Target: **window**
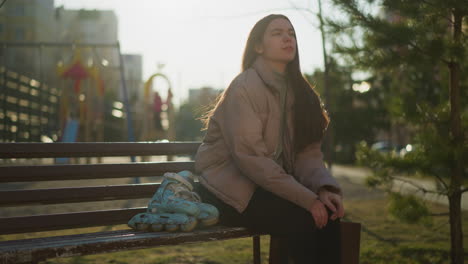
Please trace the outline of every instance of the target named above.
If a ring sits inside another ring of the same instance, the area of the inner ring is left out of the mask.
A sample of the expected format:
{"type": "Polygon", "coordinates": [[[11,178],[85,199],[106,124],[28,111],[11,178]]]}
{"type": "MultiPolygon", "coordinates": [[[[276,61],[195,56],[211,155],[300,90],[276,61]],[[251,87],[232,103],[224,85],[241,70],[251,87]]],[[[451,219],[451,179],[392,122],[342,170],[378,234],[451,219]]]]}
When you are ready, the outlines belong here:
{"type": "Polygon", "coordinates": [[[13,6],[12,11],[12,15],[15,16],[24,16],[25,14],[25,7],[22,5],[15,5],[17,6],[13,6]]]}
{"type": "Polygon", "coordinates": [[[25,30],[22,28],[16,28],[14,35],[15,42],[16,41],[24,41],[25,39],[25,30]]]}

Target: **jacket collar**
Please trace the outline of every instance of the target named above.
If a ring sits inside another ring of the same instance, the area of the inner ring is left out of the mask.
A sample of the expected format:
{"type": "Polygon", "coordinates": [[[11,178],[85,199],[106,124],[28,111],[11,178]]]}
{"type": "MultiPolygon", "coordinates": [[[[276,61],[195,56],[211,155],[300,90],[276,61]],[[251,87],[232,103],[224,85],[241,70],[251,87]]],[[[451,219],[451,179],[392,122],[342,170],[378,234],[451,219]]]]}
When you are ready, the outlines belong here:
{"type": "Polygon", "coordinates": [[[274,91],[279,92],[286,87],[286,77],[283,75],[279,73],[274,71],[266,62],[264,58],[260,56],[258,56],[252,66],[266,85],[268,87],[274,91]]]}

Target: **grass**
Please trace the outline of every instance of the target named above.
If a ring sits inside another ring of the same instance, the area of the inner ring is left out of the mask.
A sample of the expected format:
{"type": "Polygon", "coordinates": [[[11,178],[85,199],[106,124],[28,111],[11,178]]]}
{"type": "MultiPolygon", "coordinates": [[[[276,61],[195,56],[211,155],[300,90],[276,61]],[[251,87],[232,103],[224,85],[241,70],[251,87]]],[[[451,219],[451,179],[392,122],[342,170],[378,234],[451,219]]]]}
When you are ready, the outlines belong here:
{"type": "MultiPolygon", "coordinates": [[[[361,239],[361,264],[379,263],[412,264],[420,263],[435,264],[449,263],[450,235],[448,220],[448,216],[440,216],[432,218],[432,223],[428,226],[408,224],[403,224],[386,213],[387,201],[386,197],[378,200],[353,202],[347,204],[347,211],[351,213],[350,218],[362,223],[364,228],[361,239]]],[[[430,203],[430,208],[432,212],[448,212],[447,207],[430,203]]],[[[467,241],[468,216],[465,210],[463,218],[464,241],[467,241]]],[[[468,259],[468,248],[465,242],[465,259],[468,259]]]]}

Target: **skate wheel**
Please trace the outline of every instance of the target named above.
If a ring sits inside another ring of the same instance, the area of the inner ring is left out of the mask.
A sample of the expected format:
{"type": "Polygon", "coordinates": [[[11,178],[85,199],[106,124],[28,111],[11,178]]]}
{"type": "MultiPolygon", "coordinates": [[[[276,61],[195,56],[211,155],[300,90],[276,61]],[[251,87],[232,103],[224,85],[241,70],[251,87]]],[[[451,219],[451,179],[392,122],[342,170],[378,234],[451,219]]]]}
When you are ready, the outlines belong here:
{"type": "Polygon", "coordinates": [[[143,223],[139,223],[135,224],[137,230],[144,231],[148,230],[150,226],[149,224],[143,223]]]}
{"type": "Polygon", "coordinates": [[[161,224],[152,224],[151,226],[151,230],[155,232],[159,232],[163,230],[164,226],[161,224]]]}
{"type": "Polygon", "coordinates": [[[189,222],[180,226],[182,232],[189,232],[196,228],[198,222],[197,219],[193,218],[190,218],[189,222]]]}
{"type": "Polygon", "coordinates": [[[211,226],[216,224],[217,222],[218,224],[218,218],[206,218],[208,219],[204,219],[200,221],[202,226],[211,226]]]}
{"type": "Polygon", "coordinates": [[[175,224],[166,224],[165,226],[165,230],[169,232],[173,232],[178,230],[179,226],[175,224]]]}

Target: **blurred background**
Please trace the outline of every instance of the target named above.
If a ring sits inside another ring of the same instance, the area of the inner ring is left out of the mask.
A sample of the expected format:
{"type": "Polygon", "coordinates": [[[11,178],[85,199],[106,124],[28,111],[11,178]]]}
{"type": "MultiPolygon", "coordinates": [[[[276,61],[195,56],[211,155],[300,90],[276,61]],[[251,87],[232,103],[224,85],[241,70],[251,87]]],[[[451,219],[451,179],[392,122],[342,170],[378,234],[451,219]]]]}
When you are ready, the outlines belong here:
{"type": "MultiPolygon", "coordinates": [[[[355,143],[364,140],[382,151],[396,150],[403,153],[411,149],[410,127],[392,121],[386,110],[384,91],[388,86],[368,71],[338,64],[344,57],[332,53],[335,40],[331,37],[322,40],[321,21],[317,15],[319,11],[318,1],[237,1],[233,2],[205,1],[138,1],[131,3],[125,1],[7,0],[0,10],[0,27],[2,86],[0,122],[0,140],[4,142],[32,142],[109,141],[202,140],[201,122],[196,120],[239,72],[243,49],[249,32],[254,23],[270,13],[282,13],[290,18],[297,32],[302,71],[321,94],[334,124],[333,158],[340,162],[354,162],[355,143]],[[328,50],[327,61],[327,76],[330,88],[326,91],[324,80],[324,48],[328,50]]],[[[345,13],[328,1],[324,1],[322,11],[325,17],[345,17],[345,13]]],[[[382,7],[376,4],[367,4],[370,13],[391,17],[382,7]]]]}

